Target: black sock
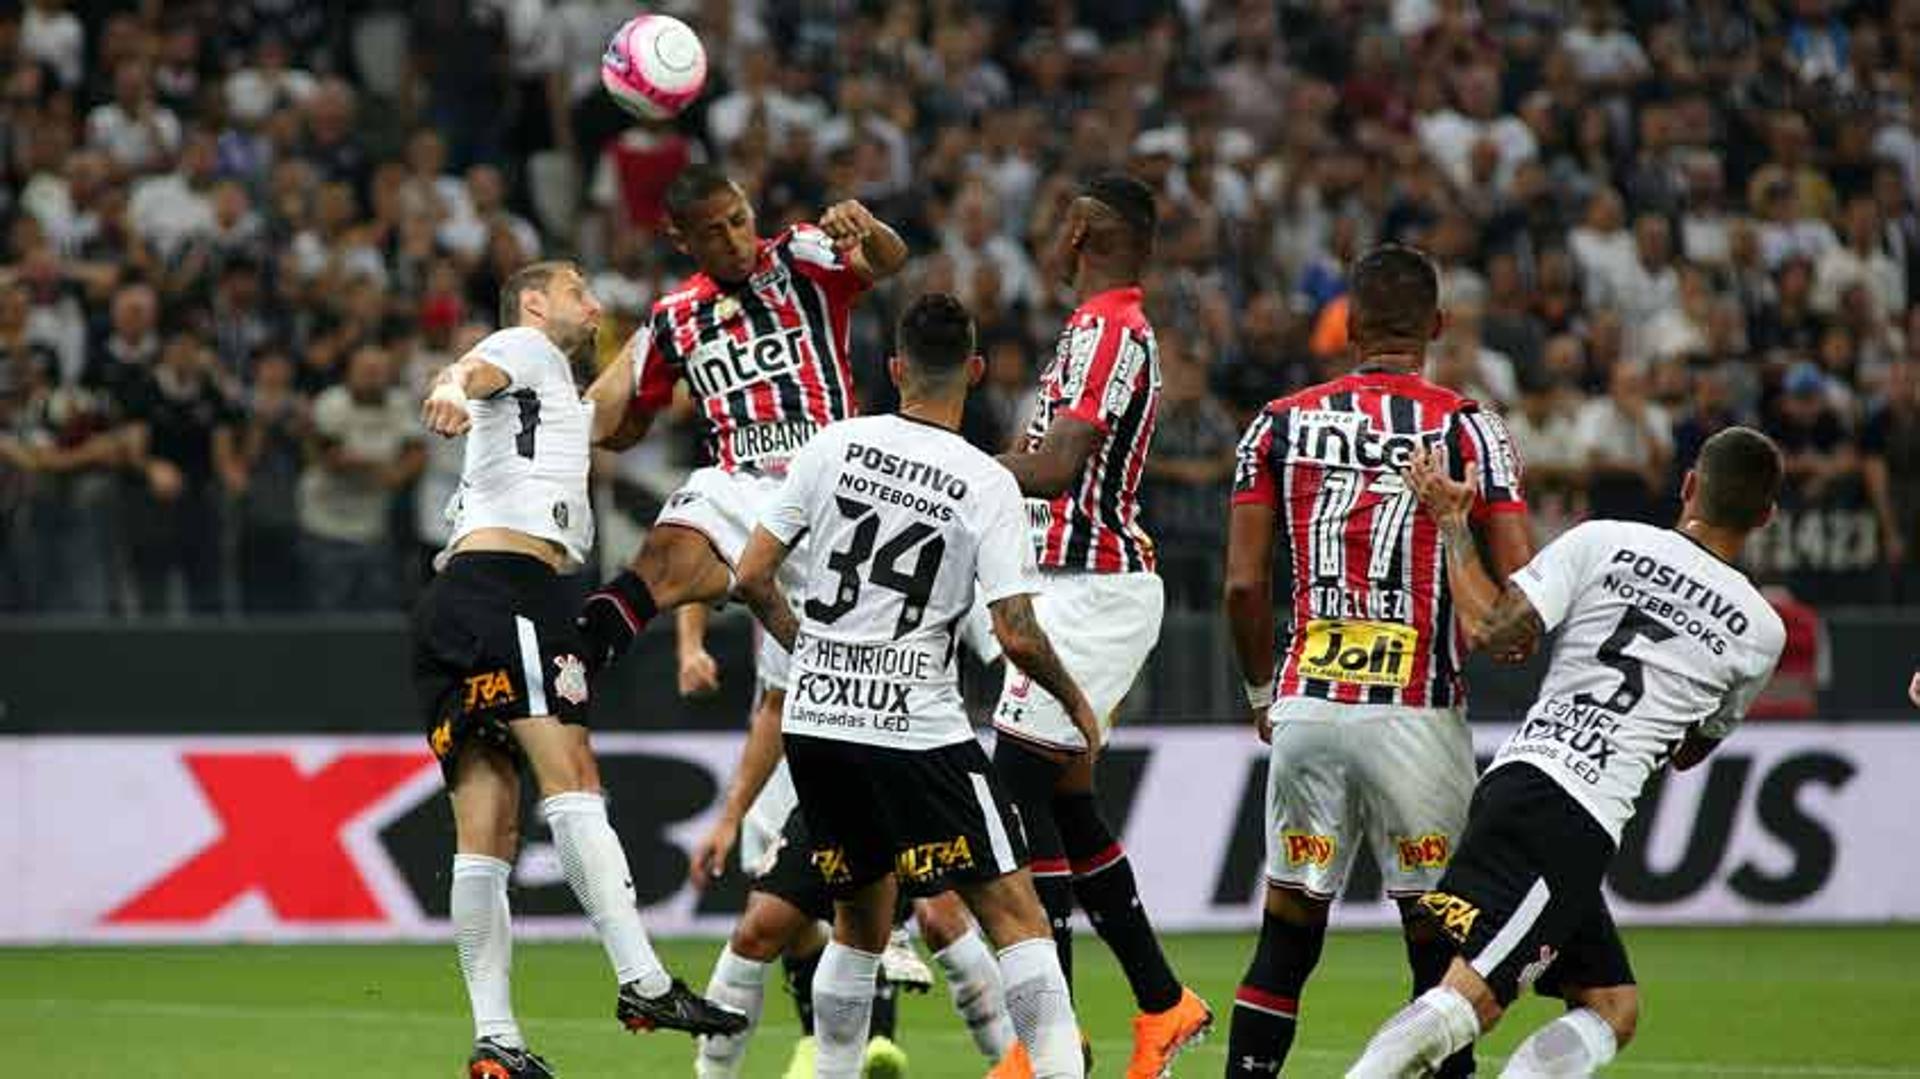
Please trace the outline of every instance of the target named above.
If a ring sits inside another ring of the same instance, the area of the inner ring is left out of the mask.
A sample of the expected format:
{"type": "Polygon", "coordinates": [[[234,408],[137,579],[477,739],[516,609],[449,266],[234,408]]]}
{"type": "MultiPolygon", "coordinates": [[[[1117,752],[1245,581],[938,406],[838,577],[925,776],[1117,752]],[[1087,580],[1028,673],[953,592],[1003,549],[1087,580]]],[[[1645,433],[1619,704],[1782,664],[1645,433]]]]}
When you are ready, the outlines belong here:
{"type": "Polygon", "coordinates": [[[877,979],[871,1008],[870,1037],[885,1037],[893,1040],[897,1028],[898,1008],[898,989],[882,976],[877,979]]]}
{"type": "Polygon", "coordinates": [[[1070,989],[1072,985],[1072,951],[1073,933],[1072,926],[1073,892],[1071,879],[1066,870],[1066,863],[1062,860],[1055,865],[1048,862],[1044,871],[1042,862],[1034,861],[1034,884],[1049,921],[1063,973],[1070,989]]]}
{"type": "Polygon", "coordinates": [[[1073,892],[1070,869],[1058,824],[1054,818],[1052,792],[1063,767],[1021,745],[1013,738],[999,738],[992,761],[1001,784],[1017,806],[1025,832],[1035,888],[1047,914],[1066,981],[1072,987],[1072,922],[1073,892]]]}
{"type": "Polygon", "coordinates": [[[1264,914],[1260,937],[1254,957],[1236,994],[1229,1030],[1227,1077],[1270,1077],[1279,1075],[1294,1039],[1299,998],[1305,982],[1318,961],[1325,938],[1325,925],[1303,926],[1285,922],[1269,912],[1264,914]]]}
{"type": "Polygon", "coordinates": [[[625,570],[588,594],[576,618],[576,625],[588,651],[587,662],[590,674],[596,674],[619,659],[639,633],[658,612],[658,607],[644,580],[631,570],[625,570]]]}
{"type": "Polygon", "coordinates": [[[1074,896],[1121,965],[1141,1013],[1159,1013],[1173,1007],[1180,999],[1181,987],[1164,956],[1138,894],[1137,883],[1128,858],[1101,816],[1091,792],[1058,796],[1052,800],[1054,812],[1072,869],[1074,896]]]}
{"type": "Polygon", "coordinates": [[[782,956],[783,976],[787,989],[793,1000],[803,1036],[812,1036],[814,1032],[814,1011],[811,990],[813,978],[821,957],[821,952],[817,951],[810,955],[802,957],[788,955],[782,956]]]}
{"type": "MultiPolygon", "coordinates": [[[[1412,977],[1411,1000],[1441,982],[1455,954],[1452,945],[1428,924],[1416,918],[1406,923],[1406,953],[1412,977]]],[[[1445,1059],[1434,1073],[1440,1079],[1465,1079],[1475,1074],[1476,1061],[1471,1044],[1445,1059]]]]}

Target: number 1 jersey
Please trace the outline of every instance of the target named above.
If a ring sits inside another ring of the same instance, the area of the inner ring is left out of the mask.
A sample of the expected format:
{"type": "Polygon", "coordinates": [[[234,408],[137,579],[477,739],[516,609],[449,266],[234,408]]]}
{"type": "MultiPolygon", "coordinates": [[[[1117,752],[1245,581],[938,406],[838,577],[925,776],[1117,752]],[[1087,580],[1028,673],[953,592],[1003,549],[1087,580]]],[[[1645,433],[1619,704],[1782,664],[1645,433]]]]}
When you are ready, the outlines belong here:
{"type": "Polygon", "coordinates": [[[1563,787],[1617,842],[1644,785],[1692,728],[1711,738],[1725,738],[1769,679],[1786,641],[1783,622],[1743,572],[1681,532],[1632,522],[1594,519],[1566,532],[1512,576],[1511,583],[1525,593],[1547,630],[1561,629],[1538,697],[1520,726],[1499,751],[1492,768],[1515,762],[1531,763],[1563,787]]]}
{"type": "Polygon", "coordinates": [[[959,689],[955,641],[972,606],[1038,591],[1040,583],[1021,495],[1013,474],[950,430],[908,418],[890,415],[845,420],[825,428],[800,450],[761,525],[790,546],[805,534],[804,596],[783,723],[784,732],[893,748],[930,749],[973,738],[959,689]]]}

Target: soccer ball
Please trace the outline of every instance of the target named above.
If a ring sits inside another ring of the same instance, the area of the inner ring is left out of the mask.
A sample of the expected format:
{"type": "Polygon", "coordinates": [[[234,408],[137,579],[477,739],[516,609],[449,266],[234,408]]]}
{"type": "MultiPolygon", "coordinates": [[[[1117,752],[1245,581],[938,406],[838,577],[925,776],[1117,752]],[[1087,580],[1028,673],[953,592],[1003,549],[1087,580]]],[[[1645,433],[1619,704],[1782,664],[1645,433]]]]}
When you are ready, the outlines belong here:
{"type": "Polygon", "coordinates": [[[601,62],[601,81],[613,100],[631,115],[648,120],[669,120],[699,96],[707,77],[707,60],[703,44],[693,30],[679,19],[659,14],[642,14],[628,21],[612,36],[601,62]]]}

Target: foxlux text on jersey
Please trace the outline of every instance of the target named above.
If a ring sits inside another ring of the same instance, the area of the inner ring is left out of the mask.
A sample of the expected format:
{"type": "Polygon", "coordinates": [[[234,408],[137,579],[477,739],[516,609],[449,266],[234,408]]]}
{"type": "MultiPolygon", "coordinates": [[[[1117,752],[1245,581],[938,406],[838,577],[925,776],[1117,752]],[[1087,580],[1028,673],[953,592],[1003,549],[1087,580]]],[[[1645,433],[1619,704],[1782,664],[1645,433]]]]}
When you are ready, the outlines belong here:
{"type": "Polygon", "coordinates": [[[1294,413],[1287,459],[1337,467],[1368,469],[1403,468],[1410,464],[1414,450],[1423,445],[1430,447],[1440,444],[1444,438],[1443,431],[1431,430],[1414,433],[1397,433],[1375,429],[1369,416],[1362,413],[1312,409],[1304,409],[1294,413]]]}
{"type": "Polygon", "coordinates": [[[1629,549],[1622,549],[1610,559],[1613,566],[1629,565],[1633,577],[1650,583],[1697,607],[1698,611],[1680,607],[1667,598],[1650,594],[1644,589],[1611,573],[1603,577],[1602,584],[1608,591],[1662,619],[1699,640],[1717,655],[1725,654],[1726,640],[1698,615],[1724,623],[1726,630],[1738,638],[1749,628],[1749,618],[1734,601],[1728,600],[1710,586],[1655,558],[1629,549]]]}

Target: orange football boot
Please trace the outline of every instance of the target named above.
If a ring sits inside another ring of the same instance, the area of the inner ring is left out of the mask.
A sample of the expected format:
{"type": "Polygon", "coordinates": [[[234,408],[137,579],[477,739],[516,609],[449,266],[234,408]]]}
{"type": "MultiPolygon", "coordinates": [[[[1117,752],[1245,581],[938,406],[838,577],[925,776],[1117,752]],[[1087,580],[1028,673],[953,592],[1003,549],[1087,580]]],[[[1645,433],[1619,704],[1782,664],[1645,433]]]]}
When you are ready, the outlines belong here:
{"type": "Polygon", "coordinates": [[[1134,1049],[1126,1074],[1128,1079],[1169,1079],[1175,1057],[1186,1048],[1202,1039],[1211,1029],[1214,1015],[1208,1005],[1190,989],[1183,987],[1180,999],[1173,1007],[1159,1013],[1135,1015],[1134,1021],[1134,1049]]]}

